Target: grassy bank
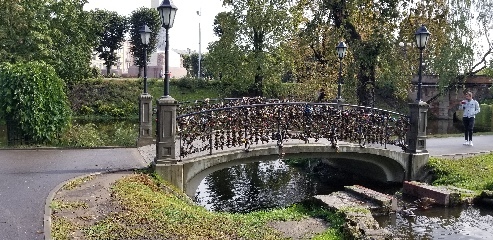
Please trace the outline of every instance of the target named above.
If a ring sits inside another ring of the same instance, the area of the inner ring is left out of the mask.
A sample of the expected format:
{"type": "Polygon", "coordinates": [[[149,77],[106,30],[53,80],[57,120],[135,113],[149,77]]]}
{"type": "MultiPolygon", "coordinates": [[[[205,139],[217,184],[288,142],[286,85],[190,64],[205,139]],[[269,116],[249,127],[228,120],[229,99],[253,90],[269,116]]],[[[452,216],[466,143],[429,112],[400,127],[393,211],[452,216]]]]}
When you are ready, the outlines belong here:
{"type": "MultiPolygon", "coordinates": [[[[83,239],[288,239],[281,232],[272,227],[270,223],[277,221],[300,221],[308,217],[325,219],[332,226],[324,232],[313,237],[312,239],[343,239],[339,230],[344,222],[338,215],[325,210],[307,205],[296,205],[286,208],[254,212],[247,214],[236,214],[209,212],[203,207],[195,205],[186,195],[168,186],[163,182],[146,174],[140,174],[118,180],[112,189],[111,200],[119,204],[112,213],[99,219],[88,226],[81,226],[68,218],[56,217],[52,224],[52,236],[56,239],[70,239],[74,232],[79,231],[83,233],[83,239]]],[[[52,203],[52,208],[60,212],[62,207],[72,208],[65,211],[72,212],[74,208],[84,208],[85,204],[81,202],[73,203],[58,203],[52,203]]],[[[294,223],[293,228],[297,225],[294,223]]]]}
{"type": "Polygon", "coordinates": [[[493,154],[488,154],[480,155],[459,159],[430,158],[428,166],[432,171],[434,176],[433,185],[451,185],[457,187],[476,191],[478,194],[483,190],[493,190],[493,154]]]}

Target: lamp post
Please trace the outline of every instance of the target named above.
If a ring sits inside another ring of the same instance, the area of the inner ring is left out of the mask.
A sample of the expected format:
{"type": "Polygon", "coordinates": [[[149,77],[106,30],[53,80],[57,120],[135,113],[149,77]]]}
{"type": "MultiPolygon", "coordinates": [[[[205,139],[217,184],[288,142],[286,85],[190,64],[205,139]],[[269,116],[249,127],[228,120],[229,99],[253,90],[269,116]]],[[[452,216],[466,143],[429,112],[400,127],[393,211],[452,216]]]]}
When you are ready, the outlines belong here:
{"type": "MultiPolygon", "coordinates": [[[[156,167],[177,163],[175,150],[176,124],[176,111],[178,104],[169,94],[169,78],[170,74],[169,69],[169,29],[173,27],[174,19],[176,14],[177,8],[172,2],[171,0],[163,0],[157,8],[160,15],[162,28],[165,28],[165,67],[164,92],[160,99],[157,100],[157,125],[156,148],[156,157],[154,163],[158,172],[164,168],[156,167]]],[[[174,174],[166,173],[160,173],[167,180],[180,179],[180,176],[170,176],[174,174]]]]}
{"type": "Polygon", "coordinates": [[[419,27],[415,34],[417,45],[417,47],[420,51],[420,61],[419,68],[418,89],[416,101],[416,102],[420,102],[421,100],[421,96],[422,90],[421,92],[422,84],[422,73],[423,55],[423,51],[431,34],[423,24],[421,27],[419,27]]]}
{"type": "Polygon", "coordinates": [[[336,99],[338,103],[343,101],[342,98],[341,94],[342,80],[342,59],[344,58],[347,47],[345,43],[341,41],[336,47],[336,49],[338,56],[340,64],[339,69],[338,82],[338,86],[337,97],[336,99]]]}
{"type": "Polygon", "coordinates": [[[151,30],[149,29],[147,25],[143,25],[139,31],[141,35],[142,44],[144,45],[144,94],[147,94],[147,47],[149,43],[150,39],[151,30]]]}
{"type": "Polygon", "coordinates": [[[147,47],[149,43],[151,32],[147,25],[143,25],[139,31],[141,35],[142,43],[144,47],[144,92],[140,95],[139,100],[139,122],[140,120],[139,129],[139,136],[137,144],[139,147],[142,146],[148,145],[153,143],[152,130],[152,96],[147,93],[147,47]]]}
{"type": "MultiPolygon", "coordinates": [[[[420,62],[419,66],[418,87],[417,97],[415,102],[409,104],[410,108],[410,124],[409,129],[406,135],[406,152],[413,154],[427,153],[426,146],[427,111],[429,106],[426,102],[421,101],[422,76],[422,71],[423,51],[429,38],[431,34],[423,24],[421,27],[419,27],[415,34],[418,49],[420,50],[420,62]]],[[[414,173],[408,172],[406,178],[410,178],[414,173]]],[[[412,165],[412,162],[408,163],[412,165]]]]}
{"type": "Polygon", "coordinates": [[[169,54],[168,55],[169,49],[169,29],[173,27],[174,19],[176,14],[177,8],[172,2],[171,0],[163,0],[161,4],[157,9],[160,14],[161,22],[163,28],[165,28],[165,42],[166,40],[165,47],[165,76],[164,93],[163,97],[169,96],[169,54]]]}
{"type": "Polygon", "coordinates": [[[197,11],[197,13],[199,17],[199,47],[198,64],[198,79],[202,78],[201,77],[201,25],[200,20],[201,14],[201,10],[197,11]]]}

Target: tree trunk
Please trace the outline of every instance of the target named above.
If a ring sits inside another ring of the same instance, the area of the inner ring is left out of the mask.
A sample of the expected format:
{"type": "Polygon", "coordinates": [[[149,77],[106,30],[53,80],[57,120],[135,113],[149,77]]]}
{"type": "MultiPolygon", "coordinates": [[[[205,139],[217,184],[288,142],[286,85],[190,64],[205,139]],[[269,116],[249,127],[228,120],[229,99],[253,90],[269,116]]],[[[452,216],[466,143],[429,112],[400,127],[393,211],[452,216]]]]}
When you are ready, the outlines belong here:
{"type": "Polygon", "coordinates": [[[263,51],[264,34],[263,32],[256,29],[254,29],[253,43],[254,47],[254,52],[256,57],[257,67],[255,75],[254,84],[254,94],[257,96],[263,96],[262,86],[263,78],[264,78],[262,70],[262,65],[263,59],[261,59],[263,51]]]}

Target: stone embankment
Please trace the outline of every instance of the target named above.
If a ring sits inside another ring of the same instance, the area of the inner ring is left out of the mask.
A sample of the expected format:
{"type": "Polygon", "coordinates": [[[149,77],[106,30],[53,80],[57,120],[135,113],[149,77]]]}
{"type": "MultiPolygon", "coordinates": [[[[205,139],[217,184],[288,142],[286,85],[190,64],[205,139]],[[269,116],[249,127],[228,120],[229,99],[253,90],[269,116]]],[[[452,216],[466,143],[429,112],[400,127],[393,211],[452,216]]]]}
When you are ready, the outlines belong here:
{"type": "Polygon", "coordinates": [[[451,207],[456,206],[460,204],[467,203],[471,203],[475,194],[474,192],[469,190],[448,186],[432,186],[425,183],[418,182],[414,181],[405,181],[403,185],[403,195],[411,196],[418,198],[417,203],[421,205],[417,207],[426,208],[430,205],[438,205],[447,207],[451,207]]]}
{"type": "Polygon", "coordinates": [[[378,223],[373,217],[373,215],[389,214],[391,211],[395,211],[397,206],[396,199],[389,195],[377,192],[367,188],[357,185],[352,186],[346,186],[344,191],[335,192],[329,195],[318,195],[313,198],[321,205],[335,211],[343,214],[346,219],[343,230],[345,234],[351,237],[351,239],[393,239],[389,231],[380,228],[378,223]]]}

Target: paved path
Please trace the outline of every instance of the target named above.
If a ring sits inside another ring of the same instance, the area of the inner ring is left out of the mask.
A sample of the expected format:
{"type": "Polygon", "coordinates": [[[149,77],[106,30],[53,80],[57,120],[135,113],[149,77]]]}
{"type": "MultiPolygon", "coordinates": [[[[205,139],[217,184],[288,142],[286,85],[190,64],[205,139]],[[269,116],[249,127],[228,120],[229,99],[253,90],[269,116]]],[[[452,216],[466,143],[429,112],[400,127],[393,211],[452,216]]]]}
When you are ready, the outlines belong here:
{"type": "MultiPolygon", "coordinates": [[[[149,165],[136,148],[118,148],[111,149],[62,150],[58,149],[50,150],[0,150],[0,240],[24,240],[44,239],[43,224],[44,205],[49,193],[59,184],[72,178],[95,172],[113,171],[125,169],[140,168],[149,165]]],[[[493,151],[493,135],[488,136],[474,136],[474,147],[464,146],[462,137],[440,138],[427,139],[427,147],[431,156],[467,154],[493,151]]]]}
{"type": "Polygon", "coordinates": [[[44,239],[43,226],[43,219],[45,202],[51,190],[61,183],[72,178],[91,173],[124,169],[141,168],[147,165],[136,148],[118,148],[116,149],[52,150],[0,150],[0,240],[25,240],[44,239]]]}

